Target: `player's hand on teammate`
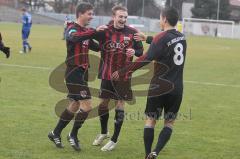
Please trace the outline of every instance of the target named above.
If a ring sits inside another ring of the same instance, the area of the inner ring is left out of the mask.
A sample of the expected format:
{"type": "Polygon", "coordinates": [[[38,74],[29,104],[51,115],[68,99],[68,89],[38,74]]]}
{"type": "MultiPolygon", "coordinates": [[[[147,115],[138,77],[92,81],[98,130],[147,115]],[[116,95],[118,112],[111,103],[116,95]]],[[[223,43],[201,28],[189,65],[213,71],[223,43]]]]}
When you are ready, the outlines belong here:
{"type": "Polygon", "coordinates": [[[122,69],[114,72],[112,73],[111,78],[112,80],[117,81],[121,79],[121,80],[125,78],[130,78],[132,73],[134,73],[132,71],[128,71],[127,67],[126,67],[122,69]]]}
{"type": "Polygon", "coordinates": [[[105,25],[100,25],[102,26],[98,26],[96,29],[97,32],[100,32],[106,30],[108,27],[105,25]]]}
{"type": "Polygon", "coordinates": [[[115,71],[112,75],[111,79],[112,78],[114,80],[118,80],[120,76],[119,75],[119,71],[115,71]]]}
{"type": "Polygon", "coordinates": [[[126,53],[127,57],[131,57],[135,55],[135,50],[131,48],[127,48],[129,49],[126,49],[126,53]]]}
{"type": "Polygon", "coordinates": [[[134,40],[139,41],[146,41],[147,37],[143,32],[137,32],[139,33],[135,33],[134,36],[134,40]]]}

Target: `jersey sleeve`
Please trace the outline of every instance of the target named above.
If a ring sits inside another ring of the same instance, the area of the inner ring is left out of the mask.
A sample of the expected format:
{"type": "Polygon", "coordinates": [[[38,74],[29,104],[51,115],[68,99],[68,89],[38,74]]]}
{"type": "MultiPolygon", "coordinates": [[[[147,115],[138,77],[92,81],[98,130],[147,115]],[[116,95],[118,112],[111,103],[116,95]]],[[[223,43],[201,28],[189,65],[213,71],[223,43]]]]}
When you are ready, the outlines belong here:
{"type": "Polygon", "coordinates": [[[95,41],[91,39],[90,41],[90,45],[89,46],[90,50],[97,52],[101,50],[100,49],[99,44],[95,42],[95,41]]]}
{"type": "Polygon", "coordinates": [[[67,29],[66,40],[73,42],[80,42],[88,39],[92,39],[96,33],[96,30],[94,29],[88,29],[85,31],[78,31],[77,28],[73,27],[70,27],[67,29]]]}
{"type": "Polygon", "coordinates": [[[153,36],[147,36],[146,42],[147,44],[151,44],[153,40],[153,36]]]}
{"type": "Polygon", "coordinates": [[[141,41],[136,41],[134,40],[133,48],[135,51],[135,56],[139,57],[143,55],[143,49],[144,51],[143,46],[143,45],[141,41]]]}
{"type": "Polygon", "coordinates": [[[102,31],[101,32],[97,32],[92,36],[94,37],[91,37],[99,42],[103,40],[105,33],[106,32],[102,31]]]}
{"type": "Polygon", "coordinates": [[[160,41],[153,41],[150,46],[146,54],[147,54],[146,59],[150,61],[155,60],[161,55],[162,50],[164,46],[164,42],[163,44],[162,40],[158,40],[160,41]]]}

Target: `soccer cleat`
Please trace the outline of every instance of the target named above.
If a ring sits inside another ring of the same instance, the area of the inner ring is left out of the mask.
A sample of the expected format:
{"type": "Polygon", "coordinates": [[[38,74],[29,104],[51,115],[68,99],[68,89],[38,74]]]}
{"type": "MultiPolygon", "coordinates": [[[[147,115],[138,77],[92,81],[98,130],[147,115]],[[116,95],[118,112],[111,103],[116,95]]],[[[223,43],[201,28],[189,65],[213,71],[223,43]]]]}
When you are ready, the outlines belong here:
{"type": "Polygon", "coordinates": [[[115,150],[115,148],[117,144],[118,143],[114,143],[114,142],[110,140],[106,145],[101,148],[101,151],[112,151],[114,148],[115,150]]]}
{"type": "Polygon", "coordinates": [[[61,137],[57,136],[52,132],[54,131],[51,132],[48,134],[48,138],[54,143],[57,148],[62,148],[65,146],[63,146],[61,141],[61,137]]]}
{"type": "Polygon", "coordinates": [[[72,147],[75,151],[80,151],[81,149],[79,143],[79,141],[77,137],[73,137],[69,134],[67,137],[67,139],[72,147]]]}
{"type": "Polygon", "coordinates": [[[157,159],[157,155],[156,152],[151,152],[146,159],[157,159]]]}
{"type": "Polygon", "coordinates": [[[109,138],[109,133],[105,134],[101,134],[97,135],[97,136],[92,145],[94,146],[98,146],[102,144],[102,143],[105,139],[109,138]]]}
{"type": "Polygon", "coordinates": [[[28,51],[31,52],[32,48],[33,47],[29,47],[28,51]]]}

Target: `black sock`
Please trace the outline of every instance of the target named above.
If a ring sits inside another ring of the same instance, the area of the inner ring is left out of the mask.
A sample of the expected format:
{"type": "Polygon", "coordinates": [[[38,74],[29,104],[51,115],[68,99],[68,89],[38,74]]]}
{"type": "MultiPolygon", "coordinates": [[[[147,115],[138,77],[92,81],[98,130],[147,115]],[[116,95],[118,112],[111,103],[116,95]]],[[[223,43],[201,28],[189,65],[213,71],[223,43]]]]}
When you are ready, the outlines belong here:
{"type": "Polygon", "coordinates": [[[145,125],[144,132],[144,139],[145,151],[146,157],[151,153],[153,140],[154,140],[154,127],[146,126],[145,125]]]}
{"type": "Polygon", "coordinates": [[[66,109],[65,109],[61,115],[57,125],[56,126],[53,132],[55,135],[60,136],[60,135],[62,131],[69,123],[73,118],[74,117],[74,113],[72,113],[66,109]]]}
{"type": "Polygon", "coordinates": [[[80,110],[77,114],[75,118],[74,124],[72,130],[70,134],[72,137],[77,137],[78,131],[82,126],[86,119],[87,119],[89,112],[86,112],[80,109],[80,110]]]}
{"type": "Polygon", "coordinates": [[[108,125],[109,113],[109,109],[107,107],[103,107],[99,106],[98,113],[100,119],[101,127],[101,134],[107,134],[108,130],[108,125]]]}
{"type": "Polygon", "coordinates": [[[123,123],[124,117],[124,110],[116,109],[115,112],[115,119],[114,117],[115,121],[114,128],[114,133],[111,139],[111,141],[115,142],[116,144],[119,135],[120,133],[121,128],[123,123]]]}
{"type": "Polygon", "coordinates": [[[154,153],[155,151],[158,155],[160,152],[164,147],[170,138],[172,133],[172,129],[169,127],[164,127],[160,133],[159,136],[158,141],[156,147],[154,151],[154,153]]]}

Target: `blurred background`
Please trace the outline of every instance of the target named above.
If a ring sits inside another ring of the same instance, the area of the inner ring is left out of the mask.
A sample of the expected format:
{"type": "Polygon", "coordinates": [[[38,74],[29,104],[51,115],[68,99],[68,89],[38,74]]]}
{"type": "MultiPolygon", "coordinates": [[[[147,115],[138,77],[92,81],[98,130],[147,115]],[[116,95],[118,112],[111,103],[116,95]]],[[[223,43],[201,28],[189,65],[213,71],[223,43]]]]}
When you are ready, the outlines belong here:
{"type": "Polygon", "coordinates": [[[33,15],[33,23],[42,24],[48,24],[63,25],[67,15],[71,20],[75,20],[75,16],[74,14],[76,5],[81,2],[88,2],[94,5],[95,9],[95,17],[91,24],[91,27],[95,27],[102,24],[106,24],[111,18],[111,9],[114,5],[119,4],[127,7],[129,12],[128,24],[142,31],[149,32],[159,32],[159,16],[161,9],[166,6],[173,6],[179,10],[180,16],[180,20],[178,26],[178,30],[183,32],[187,35],[194,35],[211,36],[229,38],[240,38],[240,27],[239,23],[240,19],[240,0],[0,0],[0,21],[15,22],[20,22],[20,18],[18,10],[23,7],[27,8],[33,15]]]}

